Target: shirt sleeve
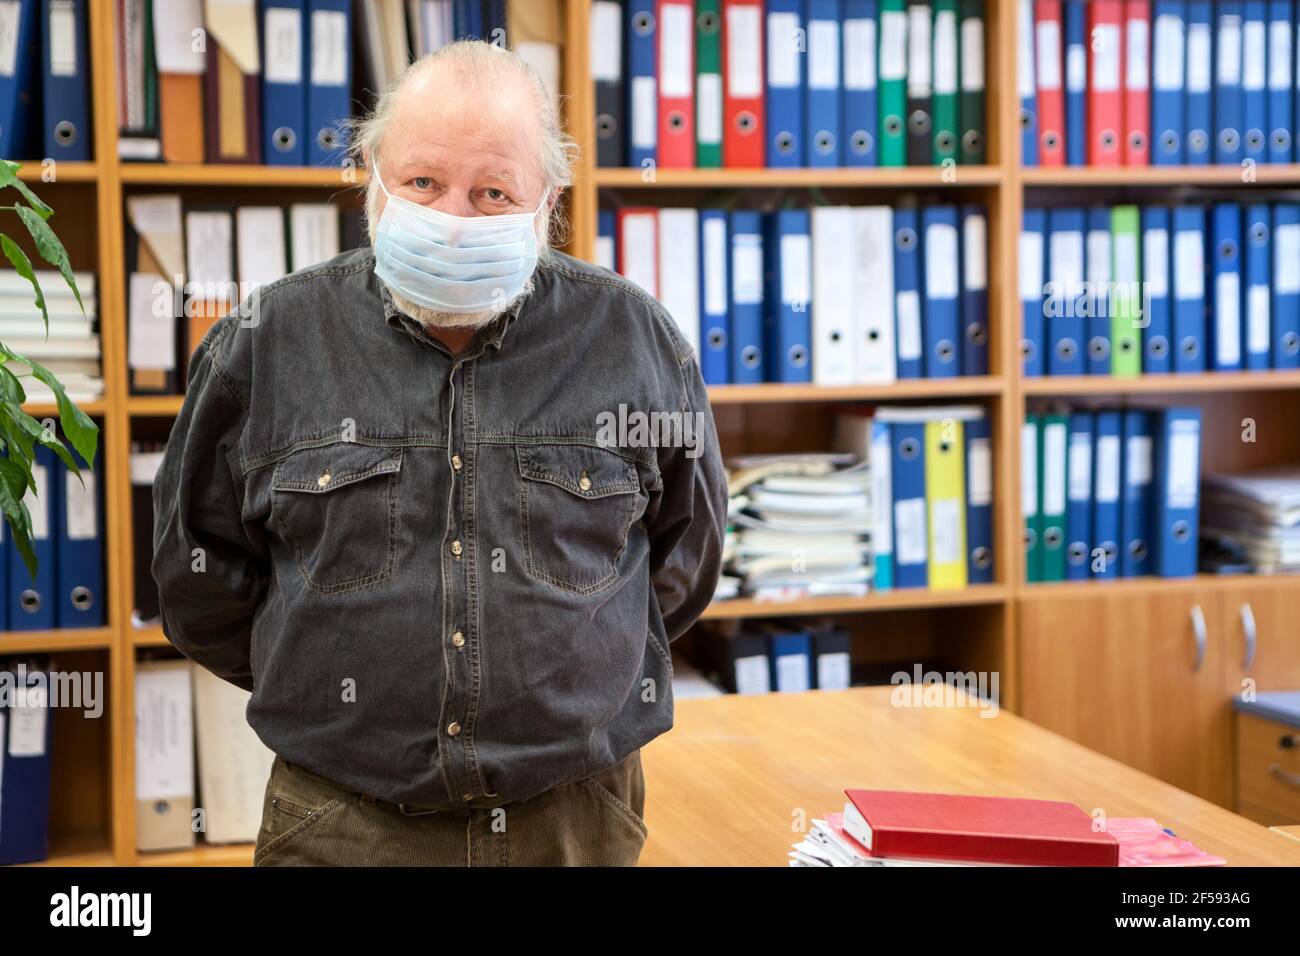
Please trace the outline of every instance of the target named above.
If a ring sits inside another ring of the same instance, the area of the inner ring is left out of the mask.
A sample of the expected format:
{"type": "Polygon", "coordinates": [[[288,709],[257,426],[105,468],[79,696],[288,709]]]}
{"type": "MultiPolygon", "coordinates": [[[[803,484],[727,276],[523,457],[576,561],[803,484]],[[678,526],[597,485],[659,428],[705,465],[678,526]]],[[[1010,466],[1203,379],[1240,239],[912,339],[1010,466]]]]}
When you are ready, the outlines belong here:
{"type": "Polygon", "coordinates": [[[153,486],[154,550],[151,570],[159,591],[163,631],[173,645],[188,658],[226,680],[249,691],[254,687],[250,656],[251,623],[270,580],[269,554],[256,526],[243,520],[244,481],[239,465],[239,441],[249,413],[239,384],[220,361],[221,347],[237,327],[229,317],[217,325],[196,350],[191,360],[186,398],[171,433],[153,486]]]}
{"type": "Polygon", "coordinates": [[[695,622],[713,598],[722,566],[728,500],[726,479],[716,429],[698,363],[691,355],[680,365],[685,387],[683,414],[689,417],[689,425],[684,419],[682,434],[693,439],[660,451],[660,467],[663,489],[659,507],[649,528],[652,579],[669,641],[677,639],[695,622]]]}

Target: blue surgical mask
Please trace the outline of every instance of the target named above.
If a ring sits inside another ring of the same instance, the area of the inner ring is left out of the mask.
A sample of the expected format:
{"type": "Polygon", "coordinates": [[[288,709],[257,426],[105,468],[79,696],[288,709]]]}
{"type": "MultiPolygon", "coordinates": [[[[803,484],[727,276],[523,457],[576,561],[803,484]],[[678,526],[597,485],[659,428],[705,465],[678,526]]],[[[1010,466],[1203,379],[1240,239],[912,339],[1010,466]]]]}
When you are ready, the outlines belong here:
{"type": "Polygon", "coordinates": [[[537,265],[538,243],[534,221],[546,204],[546,195],[533,213],[472,217],[457,217],[393,195],[385,188],[376,158],[375,177],[388,200],[375,233],[375,273],[397,292],[417,305],[439,312],[466,313],[495,311],[522,292],[537,265]]]}

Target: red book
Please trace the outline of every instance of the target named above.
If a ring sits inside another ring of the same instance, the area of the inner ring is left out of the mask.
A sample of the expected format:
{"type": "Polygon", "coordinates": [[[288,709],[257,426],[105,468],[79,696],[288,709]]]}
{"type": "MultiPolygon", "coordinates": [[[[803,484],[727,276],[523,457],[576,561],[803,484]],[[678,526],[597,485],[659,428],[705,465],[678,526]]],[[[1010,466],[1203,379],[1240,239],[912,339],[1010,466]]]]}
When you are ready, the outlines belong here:
{"type": "Polygon", "coordinates": [[[657,26],[658,132],[658,164],[663,167],[690,168],[695,167],[696,145],[694,114],[694,58],[695,40],[693,3],[676,0],[658,0],[656,11],[657,26]]]}
{"type": "Polygon", "coordinates": [[[1093,0],[1088,6],[1089,66],[1087,114],[1088,141],[1087,154],[1089,166],[1118,166],[1122,164],[1121,133],[1123,126],[1123,104],[1124,94],[1121,77],[1122,65],[1124,61],[1123,34],[1124,0],[1093,0]]]}
{"type": "Polygon", "coordinates": [[[1120,845],[1109,833],[1093,831],[1093,819],[1073,804],[1055,801],[878,790],[847,790],[843,830],[875,856],[1017,865],[1118,866],[1120,845]]]}
{"type": "Polygon", "coordinates": [[[1062,0],[1034,0],[1037,103],[1040,136],[1040,166],[1065,166],[1065,101],[1063,77],[1062,0]]]}
{"type": "Polygon", "coordinates": [[[1150,82],[1151,0],[1127,0],[1125,5],[1126,25],[1124,75],[1124,161],[1126,165],[1149,165],[1150,117],[1150,82]]]}
{"type": "Polygon", "coordinates": [[[724,165],[728,167],[761,167],[765,165],[764,146],[765,142],[764,127],[763,73],[764,57],[762,0],[723,0],[722,66],[724,79],[724,165]]]}

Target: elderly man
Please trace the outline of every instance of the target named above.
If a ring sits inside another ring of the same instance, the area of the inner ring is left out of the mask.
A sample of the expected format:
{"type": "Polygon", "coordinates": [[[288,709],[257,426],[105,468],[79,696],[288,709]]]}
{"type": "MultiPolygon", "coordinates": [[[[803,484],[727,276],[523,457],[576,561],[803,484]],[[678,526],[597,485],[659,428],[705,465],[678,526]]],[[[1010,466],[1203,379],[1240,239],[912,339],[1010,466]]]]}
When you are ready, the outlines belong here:
{"type": "Polygon", "coordinates": [[[572,150],[541,81],[514,53],[465,41],[417,62],[358,128],[357,145],[371,173],[366,202],[372,246],[275,282],[211,330],[192,360],[188,391],[154,486],[156,521],[154,570],[168,639],[187,657],[252,693],[247,720],[277,756],[268,787],[255,864],[452,865],[634,864],[646,837],[639,747],[672,727],[670,642],[689,628],[711,599],[720,565],[727,491],[698,363],[661,305],[622,278],[547,248],[552,212],[569,179],[572,150]],[[675,427],[607,428],[613,416],[675,427]]]}

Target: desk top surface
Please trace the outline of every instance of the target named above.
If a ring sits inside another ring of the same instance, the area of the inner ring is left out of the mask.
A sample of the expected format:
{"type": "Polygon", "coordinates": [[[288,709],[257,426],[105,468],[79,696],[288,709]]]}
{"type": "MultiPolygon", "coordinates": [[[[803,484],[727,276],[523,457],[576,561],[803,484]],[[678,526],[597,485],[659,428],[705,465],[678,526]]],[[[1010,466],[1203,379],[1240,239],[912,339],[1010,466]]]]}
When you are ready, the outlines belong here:
{"type": "Polygon", "coordinates": [[[646,781],[646,819],[650,834],[641,858],[642,865],[786,866],[788,849],[799,837],[796,825],[844,808],[844,788],[894,789],[1063,800],[1116,817],[1150,817],[1232,865],[1300,865],[1300,843],[1008,713],[971,706],[928,707],[891,705],[892,686],[796,694],[740,695],[677,702],[674,729],[644,747],[642,757],[646,781]]]}

